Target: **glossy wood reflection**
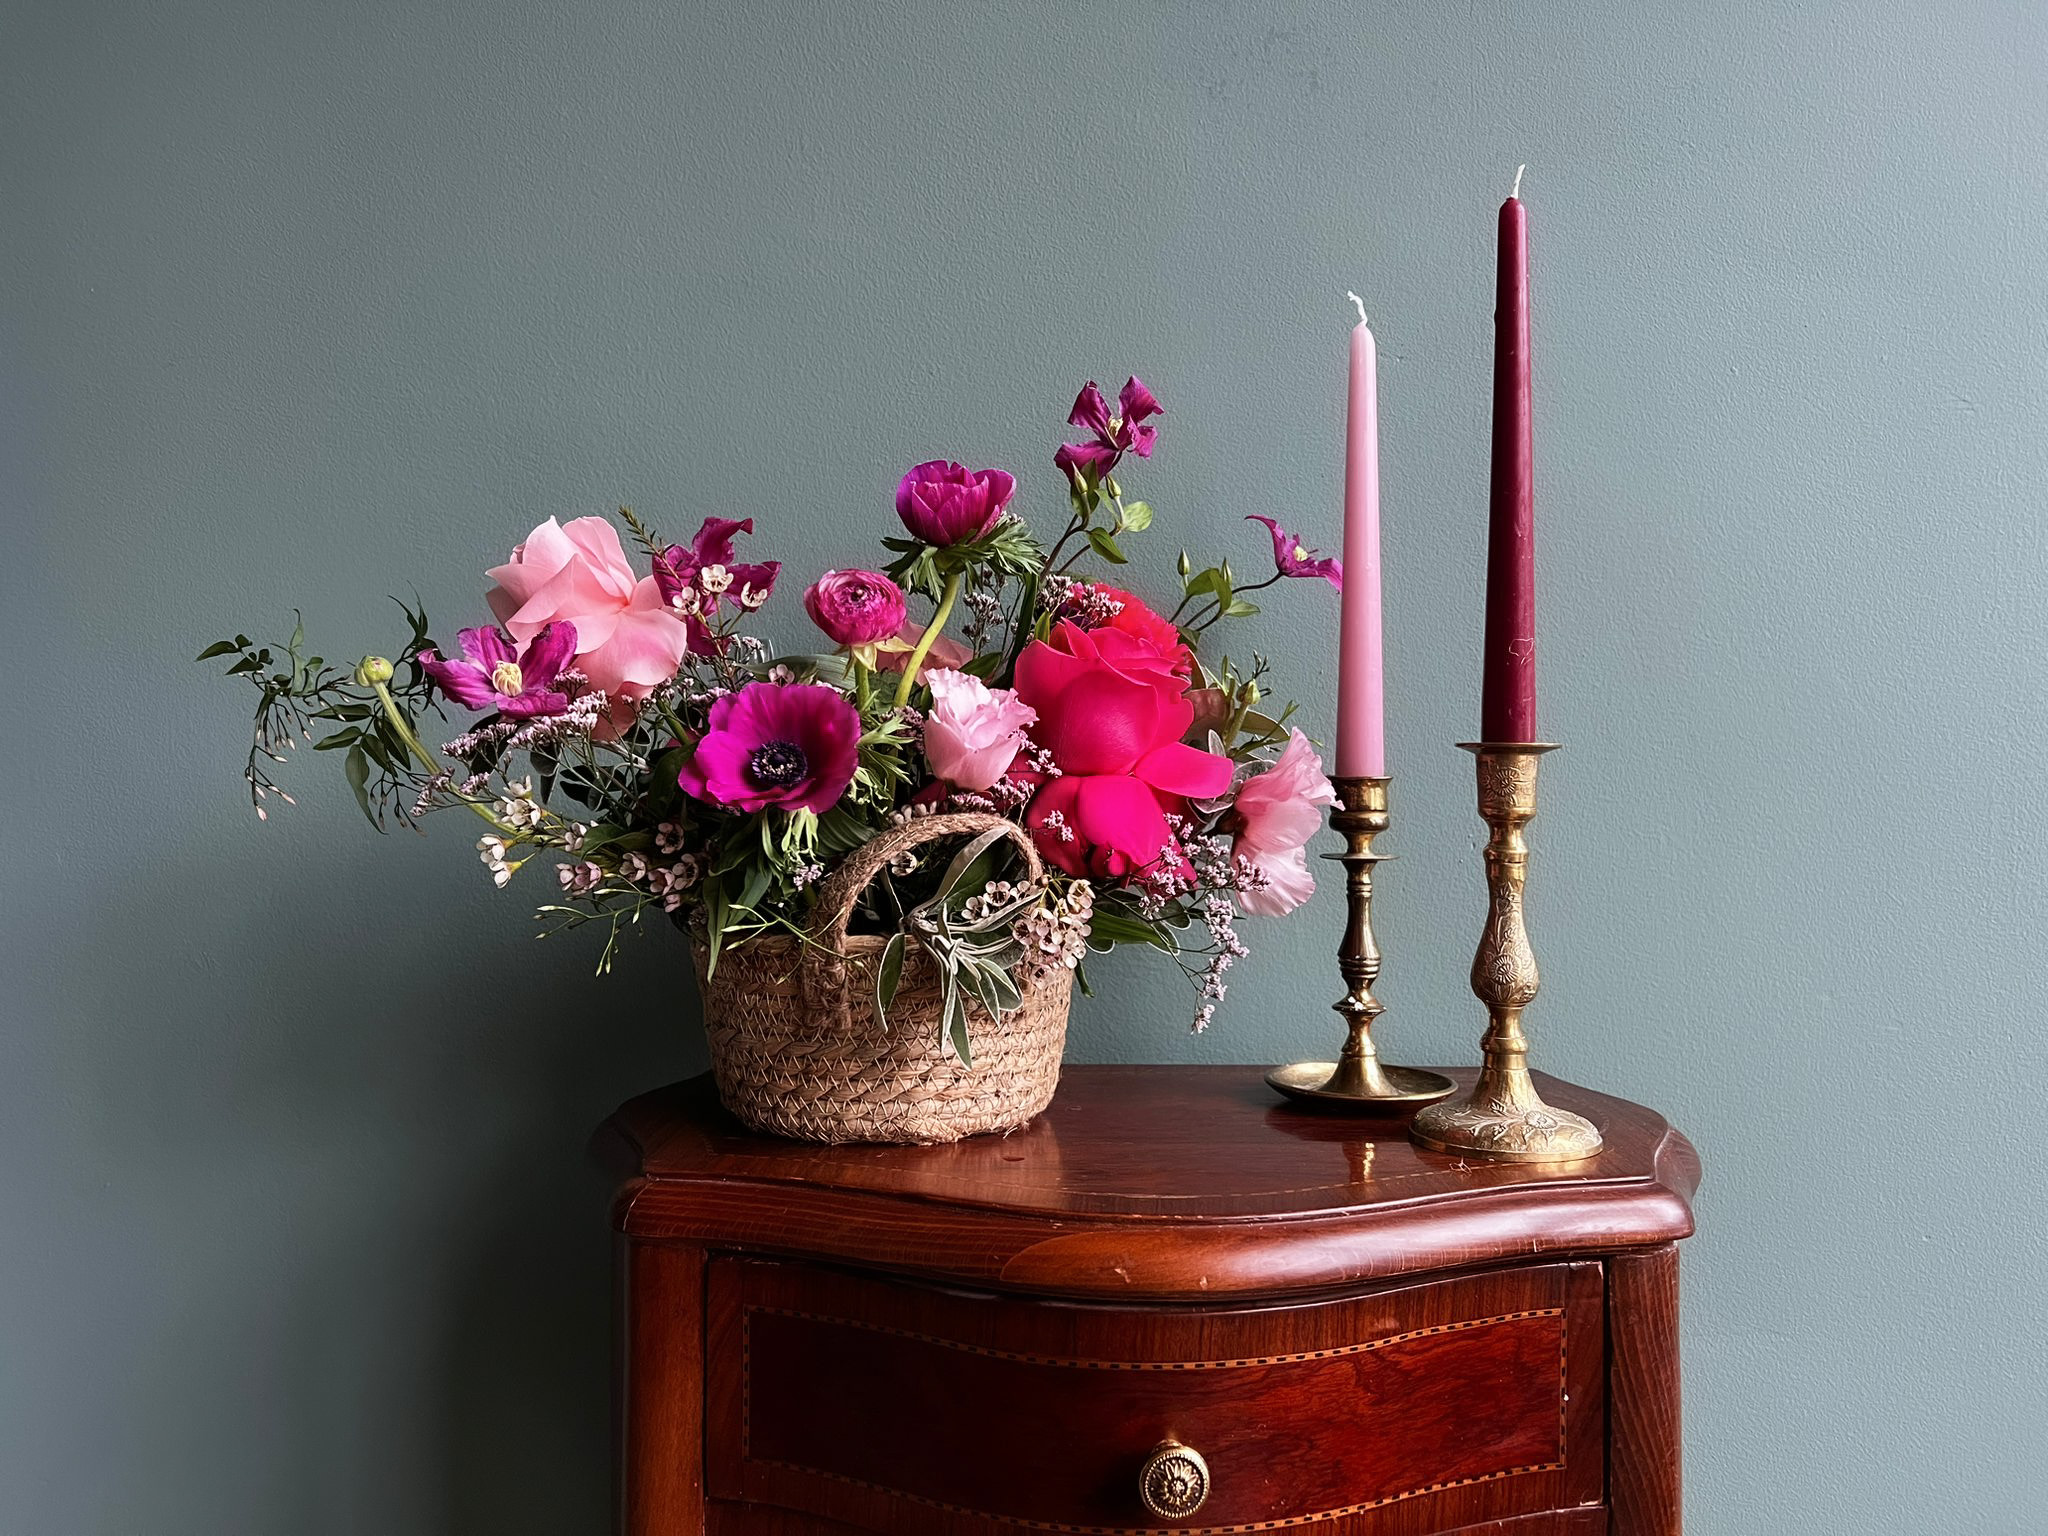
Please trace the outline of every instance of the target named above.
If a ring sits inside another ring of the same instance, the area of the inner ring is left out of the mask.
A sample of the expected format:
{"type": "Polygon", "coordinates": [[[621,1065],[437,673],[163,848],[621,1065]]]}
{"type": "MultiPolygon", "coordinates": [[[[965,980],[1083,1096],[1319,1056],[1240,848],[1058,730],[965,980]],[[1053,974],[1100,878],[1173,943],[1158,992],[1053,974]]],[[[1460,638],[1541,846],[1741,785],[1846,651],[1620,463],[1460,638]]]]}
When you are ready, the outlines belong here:
{"type": "Polygon", "coordinates": [[[1071,1068],[1051,1112],[1021,1133],[938,1148],[819,1148],[747,1135],[723,1113],[703,1079],[633,1101],[607,1128],[623,1180],[615,1212],[623,1237],[622,1528],[636,1536],[722,1532],[1016,1536],[1023,1531],[1302,1530],[1317,1536],[1413,1536],[1480,1528],[1504,1536],[1666,1536],[1680,1529],[1673,1241],[1689,1233],[1698,1165],[1689,1143],[1650,1110],[1546,1079],[1544,1096],[1599,1120],[1609,1148],[1587,1164],[1553,1169],[1476,1164],[1412,1147],[1400,1122],[1361,1122],[1280,1104],[1248,1068],[1071,1068]],[[1143,1511],[1135,1476],[1151,1446],[1171,1434],[1204,1451],[1215,1487],[1193,1524],[1168,1527],[1143,1511]]]}

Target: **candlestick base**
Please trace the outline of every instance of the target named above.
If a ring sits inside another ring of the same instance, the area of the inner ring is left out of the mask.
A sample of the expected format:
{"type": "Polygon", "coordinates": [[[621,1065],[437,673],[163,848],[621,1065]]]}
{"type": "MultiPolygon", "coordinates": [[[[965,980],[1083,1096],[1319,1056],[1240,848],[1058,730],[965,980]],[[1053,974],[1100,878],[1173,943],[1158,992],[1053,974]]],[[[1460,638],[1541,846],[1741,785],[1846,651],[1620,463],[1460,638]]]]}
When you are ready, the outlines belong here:
{"type": "Polygon", "coordinates": [[[1333,1006],[1348,1026],[1346,1040],[1337,1062],[1299,1062],[1267,1073],[1267,1084],[1289,1098],[1366,1113],[1395,1112],[1447,1097],[1456,1088],[1452,1080],[1430,1071],[1382,1064],[1372,1038],[1372,1025],[1385,1008],[1371,991],[1382,967],[1371,919],[1374,866],[1388,857],[1373,850],[1373,839],[1390,825],[1388,777],[1339,776],[1332,780],[1338,799],[1331,812],[1331,825],[1346,838],[1346,851],[1326,856],[1347,866],[1348,925],[1339,949],[1340,970],[1350,990],[1333,1006]]]}
{"type": "Polygon", "coordinates": [[[1434,1150],[1507,1162],[1569,1162],[1591,1157],[1602,1148],[1602,1134],[1587,1118],[1545,1105],[1529,1074],[1521,1014],[1538,991],[1539,975],[1522,914],[1528,850],[1523,831],[1537,809],[1537,772],[1542,755],[1556,748],[1550,743],[1462,743],[1477,756],[1478,810],[1491,832],[1484,853],[1489,891],[1489,915],[1471,970],[1472,991],[1489,1009],[1490,1024],[1482,1043],[1485,1064],[1471,1093],[1465,1101],[1433,1105],[1418,1115],[1409,1133],[1414,1142],[1434,1150]]]}

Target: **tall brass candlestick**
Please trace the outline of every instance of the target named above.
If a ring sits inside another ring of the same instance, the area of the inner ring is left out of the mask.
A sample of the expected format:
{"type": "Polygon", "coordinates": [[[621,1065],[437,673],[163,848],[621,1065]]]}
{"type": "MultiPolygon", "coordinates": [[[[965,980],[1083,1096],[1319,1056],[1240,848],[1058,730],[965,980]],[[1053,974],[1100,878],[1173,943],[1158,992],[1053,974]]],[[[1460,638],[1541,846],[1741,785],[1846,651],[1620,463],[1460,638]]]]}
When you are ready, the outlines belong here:
{"type": "Polygon", "coordinates": [[[1347,993],[1333,1006],[1348,1028],[1338,1062],[1300,1062],[1268,1072],[1266,1082],[1289,1097],[1370,1110],[1394,1108],[1437,1100],[1454,1091],[1455,1083],[1439,1074],[1381,1063],[1370,1030],[1385,1008],[1372,991],[1383,964],[1371,921],[1374,867],[1390,857],[1373,849],[1374,838],[1389,827],[1389,778],[1340,776],[1331,779],[1338,799],[1330,817],[1332,827],[1346,838],[1345,852],[1326,856],[1345,864],[1349,920],[1337,954],[1347,993]]]}
{"type": "Polygon", "coordinates": [[[1517,1162],[1571,1161],[1588,1157],[1601,1150],[1601,1132],[1586,1118],[1547,1106],[1536,1091],[1527,1066],[1527,1042],[1521,1026],[1522,1013],[1538,992],[1539,974],[1522,913],[1529,850],[1523,830],[1536,814],[1538,769],[1542,755],[1555,749],[1555,743],[1465,743],[1476,759],[1479,813],[1491,830],[1484,852],[1490,909],[1470,974],[1473,991],[1489,1010],[1490,1024],[1482,1043],[1484,1065],[1470,1097],[1462,1102],[1431,1105],[1419,1115],[1410,1130],[1414,1141],[1439,1150],[1517,1162]]]}

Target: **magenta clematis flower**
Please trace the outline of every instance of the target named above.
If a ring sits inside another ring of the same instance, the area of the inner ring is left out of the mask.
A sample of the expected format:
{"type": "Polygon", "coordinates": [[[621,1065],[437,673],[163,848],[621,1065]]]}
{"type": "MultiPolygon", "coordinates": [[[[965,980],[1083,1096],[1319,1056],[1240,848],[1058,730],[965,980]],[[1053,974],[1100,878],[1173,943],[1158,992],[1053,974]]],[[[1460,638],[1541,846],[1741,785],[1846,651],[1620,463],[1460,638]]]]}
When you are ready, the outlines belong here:
{"type": "Polygon", "coordinates": [[[1015,478],[1000,469],[970,470],[957,463],[938,459],[914,466],[899,482],[895,507],[908,532],[926,544],[941,548],[969,542],[987,533],[1003,515],[1015,490],[1015,478]]]}
{"type": "Polygon", "coordinates": [[[780,568],[780,561],[749,563],[734,561],[734,535],[753,532],[753,520],[707,517],[690,545],[671,545],[653,561],[652,574],[664,603],[684,621],[692,654],[709,655],[721,651],[727,642],[713,635],[705,620],[727,601],[744,608],[759,609],[772,593],[780,568]],[[724,583],[702,581],[705,570],[715,567],[724,572],[724,583]]]}
{"type": "Polygon", "coordinates": [[[1281,527],[1275,519],[1261,514],[1248,514],[1246,519],[1263,523],[1271,535],[1278,574],[1287,577],[1322,577],[1341,593],[1343,587],[1342,561],[1306,547],[1298,538],[1281,527]]]}
{"type": "Polygon", "coordinates": [[[856,772],[861,722],[855,707],[837,690],[821,684],[776,684],[756,682],[718,699],[711,707],[708,728],[679,772],[680,787],[696,798],[727,809],[754,813],[770,807],[825,812],[838,802],[856,772]]]}
{"type": "Polygon", "coordinates": [[[1163,409],[1143,382],[1133,375],[1120,392],[1118,411],[1113,414],[1094,380],[1090,380],[1076,398],[1068,423],[1094,433],[1093,440],[1063,444],[1054,457],[1056,463],[1070,478],[1081,472],[1098,481],[1113,468],[1127,451],[1149,459],[1156,439],[1156,428],[1144,424],[1152,417],[1163,413],[1163,409]]]}
{"type": "Polygon", "coordinates": [[[527,717],[558,714],[568,709],[568,696],[552,687],[576,652],[577,630],[568,622],[550,622],[540,629],[522,654],[515,651],[507,637],[495,627],[476,627],[458,631],[462,659],[444,660],[432,649],[420,652],[420,664],[446,696],[472,709],[494,709],[509,717],[527,717]]]}

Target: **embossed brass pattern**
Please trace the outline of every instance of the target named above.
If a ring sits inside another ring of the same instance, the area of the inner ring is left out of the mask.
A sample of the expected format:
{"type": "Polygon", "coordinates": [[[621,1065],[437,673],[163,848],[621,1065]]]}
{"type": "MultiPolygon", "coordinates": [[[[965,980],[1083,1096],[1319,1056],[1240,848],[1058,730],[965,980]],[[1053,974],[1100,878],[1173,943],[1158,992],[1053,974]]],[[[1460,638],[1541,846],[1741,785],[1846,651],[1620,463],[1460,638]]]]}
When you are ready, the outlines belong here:
{"type": "Polygon", "coordinates": [[[1345,864],[1349,919],[1337,955],[1347,994],[1332,1006],[1346,1024],[1347,1037],[1337,1062],[1300,1062],[1268,1072],[1266,1082],[1288,1097],[1372,1111],[1395,1110],[1449,1096],[1456,1085],[1438,1073],[1382,1064],[1372,1037],[1373,1022],[1386,1010],[1372,991],[1383,966],[1372,923],[1374,867],[1391,856],[1374,851],[1373,840],[1390,826],[1388,777],[1344,777],[1332,779],[1338,800],[1331,812],[1331,826],[1345,838],[1345,852],[1326,856],[1345,864]]]}
{"type": "Polygon", "coordinates": [[[1484,1065],[1470,1096],[1462,1102],[1432,1105],[1418,1115],[1411,1129],[1412,1140],[1433,1149],[1515,1162],[1575,1161],[1597,1154],[1603,1142],[1599,1130],[1585,1117],[1545,1105],[1529,1076],[1522,1013],[1538,992],[1539,973],[1525,925],[1523,902],[1529,850],[1523,831],[1536,814],[1538,770],[1542,756],[1556,748],[1548,743],[1461,743],[1476,756],[1479,813],[1491,831],[1484,853],[1489,899],[1488,915],[1471,971],[1472,990],[1489,1009],[1490,1023],[1482,1042],[1484,1065]]]}
{"type": "Polygon", "coordinates": [[[1194,1514],[1207,1499],[1212,1484],[1206,1461],[1199,1452],[1170,1438],[1155,1448],[1144,1464],[1140,1477],[1139,1492],[1146,1509],[1157,1518],[1168,1520],[1182,1520],[1194,1514]]]}

